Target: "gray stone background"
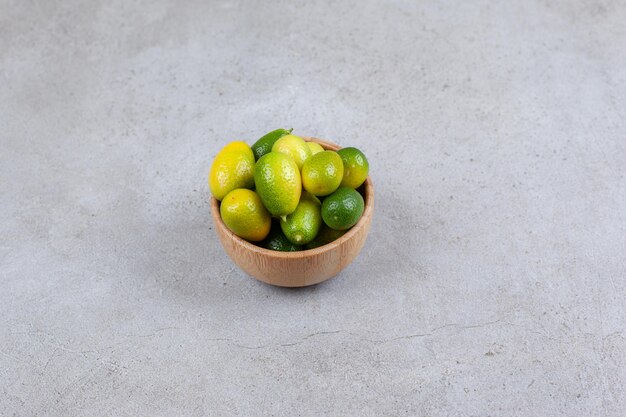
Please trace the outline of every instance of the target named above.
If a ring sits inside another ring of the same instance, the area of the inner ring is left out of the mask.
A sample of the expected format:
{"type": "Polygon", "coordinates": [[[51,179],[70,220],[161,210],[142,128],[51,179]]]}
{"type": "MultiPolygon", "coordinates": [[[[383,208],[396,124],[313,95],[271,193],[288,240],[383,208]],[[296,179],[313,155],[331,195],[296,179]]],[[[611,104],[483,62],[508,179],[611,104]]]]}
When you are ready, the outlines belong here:
{"type": "Polygon", "coordinates": [[[623,416],[626,409],[626,4],[622,1],[270,1],[0,1],[0,416],[105,416],[241,415],[312,416],[582,415],[623,416]],[[209,214],[207,172],[217,150],[232,139],[251,142],[276,127],[295,127],[295,132],[358,147],[368,155],[377,195],[375,218],[367,244],[355,262],[334,280],[302,290],[277,289],[255,281],[234,267],[217,240],[209,214]]]}

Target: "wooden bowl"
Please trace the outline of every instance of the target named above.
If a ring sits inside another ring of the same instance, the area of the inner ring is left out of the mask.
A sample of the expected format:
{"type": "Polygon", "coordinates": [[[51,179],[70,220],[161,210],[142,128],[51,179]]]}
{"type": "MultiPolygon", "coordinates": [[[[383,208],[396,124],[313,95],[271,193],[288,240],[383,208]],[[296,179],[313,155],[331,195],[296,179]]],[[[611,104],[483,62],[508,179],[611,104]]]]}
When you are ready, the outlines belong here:
{"type": "MultiPolygon", "coordinates": [[[[269,250],[249,242],[237,236],[228,229],[221,219],[219,203],[215,198],[211,197],[211,207],[213,219],[218,236],[227,254],[242,270],[259,280],[272,285],[287,287],[302,287],[317,284],[335,276],[355,259],[365,243],[371,224],[374,208],[374,189],[369,176],[359,190],[364,198],[365,206],[363,214],[358,223],[337,240],[318,248],[294,252],[285,252],[269,250]]],[[[330,150],[337,150],[341,148],[337,145],[314,138],[305,137],[305,141],[313,141],[318,143],[324,148],[330,150]]]]}

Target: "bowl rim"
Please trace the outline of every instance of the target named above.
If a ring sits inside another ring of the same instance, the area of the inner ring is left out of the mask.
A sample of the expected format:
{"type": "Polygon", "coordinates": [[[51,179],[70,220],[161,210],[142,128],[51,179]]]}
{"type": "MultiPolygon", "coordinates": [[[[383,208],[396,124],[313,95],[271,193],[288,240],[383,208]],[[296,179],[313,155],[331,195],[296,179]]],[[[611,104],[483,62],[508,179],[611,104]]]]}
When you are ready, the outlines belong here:
{"type": "MultiPolygon", "coordinates": [[[[276,251],[264,248],[246,240],[236,235],[226,226],[221,218],[220,212],[219,201],[213,196],[211,196],[211,212],[216,227],[218,227],[239,245],[260,255],[270,256],[275,258],[290,259],[295,259],[310,256],[314,256],[334,250],[345,242],[351,239],[365,224],[368,219],[372,214],[374,206],[374,188],[369,174],[365,181],[359,188],[364,187],[364,197],[365,209],[358,222],[339,238],[325,245],[316,248],[290,252],[276,251]]],[[[341,146],[315,137],[303,137],[306,142],[315,142],[319,144],[326,150],[332,150],[336,151],[342,148],[341,146]]]]}

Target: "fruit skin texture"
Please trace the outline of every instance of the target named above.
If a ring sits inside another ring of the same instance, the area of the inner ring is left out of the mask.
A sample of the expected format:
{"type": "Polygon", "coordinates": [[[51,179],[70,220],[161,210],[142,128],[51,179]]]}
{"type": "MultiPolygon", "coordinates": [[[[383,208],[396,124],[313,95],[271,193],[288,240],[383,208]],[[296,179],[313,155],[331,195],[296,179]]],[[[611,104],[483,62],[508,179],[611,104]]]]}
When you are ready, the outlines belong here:
{"type": "Polygon", "coordinates": [[[259,159],[254,168],[254,182],[256,187],[256,191],[267,209],[273,216],[278,217],[285,216],[293,212],[296,208],[300,200],[302,189],[301,178],[299,170],[293,159],[284,154],[276,152],[270,152],[259,159]]]}
{"type": "Polygon", "coordinates": [[[347,230],[358,222],[364,210],[364,201],[362,196],[354,189],[341,186],[334,193],[324,199],[322,206],[322,217],[326,225],[335,230],[347,230]]]}
{"type": "Polygon", "coordinates": [[[298,169],[302,169],[304,163],[311,155],[311,150],[303,139],[295,135],[289,134],[278,139],[274,144],[272,148],[272,152],[277,152],[285,154],[291,157],[296,162],[298,169]]]}
{"type": "Polygon", "coordinates": [[[305,249],[313,249],[327,244],[337,239],[345,234],[347,232],[344,230],[335,230],[329,227],[325,224],[323,224],[318,234],[312,241],[305,245],[305,249]]]}
{"type": "Polygon", "coordinates": [[[302,250],[301,246],[293,244],[286,238],[281,229],[280,223],[277,221],[273,221],[270,232],[266,239],[261,242],[261,246],[267,249],[278,251],[290,252],[302,250]]]}
{"type": "Polygon", "coordinates": [[[220,212],[222,219],[227,227],[238,236],[249,241],[260,241],[266,238],[270,230],[271,224],[271,217],[268,211],[264,207],[260,198],[255,192],[247,189],[235,189],[226,195],[222,201],[220,207],[220,212]]]}
{"type": "Polygon", "coordinates": [[[311,154],[312,156],[320,152],[324,151],[324,148],[319,144],[315,142],[306,142],[307,145],[311,151],[311,154]]]}
{"type": "Polygon", "coordinates": [[[324,151],[314,155],[305,162],[302,169],[302,177],[303,187],[309,192],[317,196],[325,196],[334,192],[339,186],[343,179],[344,173],[344,166],[341,158],[335,151],[324,151]]]}
{"type": "Polygon", "coordinates": [[[271,152],[273,146],[276,141],[282,137],[291,133],[294,129],[284,129],[280,128],[282,129],[277,129],[266,134],[254,143],[251,148],[253,152],[256,161],[264,155],[271,152]]]}
{"type": "Polygon", "coordinates": [[[314,196],[305,192],[302,197],[295,211],[284,219],[281,219],[281,228],[287,239],[291,242],[298,245],[303,245],[308,243],[316,237],[322,225],[322,219],[320,209],[321,205],[318,199],[314,196]]]}
{"type": "Polygon", "coordinates": [[[209,184],[211,192],[216,199],[221,201],[230,191],[239,188],[253,188],[254,184],[254,156],[251,149],[245,142],[237,141],[230,143],[220,150],[216,156],[212,164],[209,175],[209,184]]]}
{"type": "Polygon", "coordinates": [[[367,159],[363,153],[359,149],[352,147],[339,149],[337,152],[342,159],[344,164],[344,175],[340,186],[343,186],[355,189],[362,185],[368,176],[369,168],[369,164],[367,159]]]}

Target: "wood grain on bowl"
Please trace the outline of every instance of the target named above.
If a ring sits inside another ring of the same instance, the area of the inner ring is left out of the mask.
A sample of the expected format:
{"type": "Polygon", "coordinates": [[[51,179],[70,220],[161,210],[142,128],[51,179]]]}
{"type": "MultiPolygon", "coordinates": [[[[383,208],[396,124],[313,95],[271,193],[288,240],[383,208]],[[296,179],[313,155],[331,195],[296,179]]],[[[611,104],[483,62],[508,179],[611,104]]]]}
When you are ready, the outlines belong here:
{"type": "MultiPolygon", "coordinates": [[[[282,252],[265,249],[238,237],[227,228],[220,217],[219,203],[215,198],[211,197],[211,209],[213,219],[218,236],[227,254],[240,268],[250,275],[262,281],[272,285],[287,287],[301,287],[316,284],[326,280],[336,275],[354,260],[364,245],[371,225],[374,207],[374,188],[369,176],[359,190],[363,195],[365,203],[365,208],[362,216],[356,225],[351,228],[348,232],[336,240],[326,245],[313,249],[295,252],[282,252]]],[[[304,140],[317,142],[327,150],[337,150],[341,148],[337,145],[314,138],[305,137],[304,140]]]]}

